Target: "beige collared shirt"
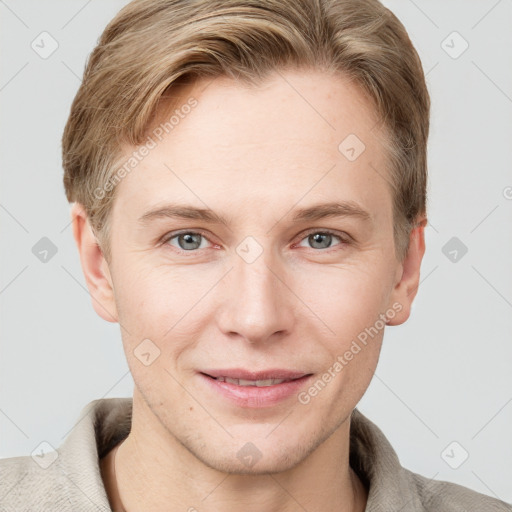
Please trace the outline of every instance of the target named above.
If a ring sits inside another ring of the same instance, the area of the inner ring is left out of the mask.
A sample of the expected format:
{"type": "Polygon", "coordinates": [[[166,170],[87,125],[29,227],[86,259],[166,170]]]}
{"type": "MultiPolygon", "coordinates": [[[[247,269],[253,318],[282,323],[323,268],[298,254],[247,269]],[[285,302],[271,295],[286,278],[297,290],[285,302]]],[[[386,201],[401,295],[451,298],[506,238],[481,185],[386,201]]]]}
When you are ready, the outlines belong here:
{"type": "MultiPolygon", "coordinates": [[[[100,470],[100,460],[114,447],[127,437],[130,429],[132,398],[95,399],[84,407],[73,429],[55,453],[0,459],[0,512],[54,512],[111,511],[100,470]]],[[[512,505],[453,483],[428,479],[402,467],[394,450],[380,429],[356,408],[353,412],[351,421],[350,464],[369,489],[366,512],[512,512],[512,505]]]]}

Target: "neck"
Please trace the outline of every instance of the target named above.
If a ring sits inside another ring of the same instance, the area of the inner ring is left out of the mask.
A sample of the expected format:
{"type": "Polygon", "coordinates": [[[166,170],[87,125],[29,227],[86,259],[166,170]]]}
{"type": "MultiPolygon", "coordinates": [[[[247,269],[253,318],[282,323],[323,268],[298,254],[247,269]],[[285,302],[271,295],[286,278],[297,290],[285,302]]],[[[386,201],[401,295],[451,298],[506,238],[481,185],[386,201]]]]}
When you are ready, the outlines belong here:
{"type": "Polygon", "coordinates": [[[119,447],[116,456],[116,490],[125,511],[146,510],[191,511],[260,512],[263,506],[267,512],[318,511],[363,512],[366,506],[367,491],[349,464],[349,449],[350,417],[345,421],[332,435],[295,467],[283,472],[259,474],[240,474],[226,473],[207,466],[190,452],[157,421],[149,423],[147,419],[152,412],[141,403],[136,404],[134,396],[131,433],[119,447]]]}

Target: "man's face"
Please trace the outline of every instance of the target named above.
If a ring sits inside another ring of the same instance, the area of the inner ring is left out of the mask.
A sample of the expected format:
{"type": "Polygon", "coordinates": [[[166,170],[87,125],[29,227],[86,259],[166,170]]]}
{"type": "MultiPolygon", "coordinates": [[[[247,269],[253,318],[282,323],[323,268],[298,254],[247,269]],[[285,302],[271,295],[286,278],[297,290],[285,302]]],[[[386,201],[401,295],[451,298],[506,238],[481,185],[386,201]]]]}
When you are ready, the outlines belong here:
{"type": "Polygon", "coordinates": [[[385,154],[377,135],[377,117],[358,89],[343,79],[316,72],[282,72],[257,89],[244,88],[226,78],[196,82],[175,106],[182,115],[161,141],[153,134],[156,145],[118,185],[112,215],[112,262],[109,268],[115,296],[114,313],[122,326],[124,348],[135,383],[134,401],[149,430],[157,429],[176,440],[208,466],[231,472],[281,471],[293,467],[327,439],[345,421],[367,389],[377,364],[383,335],[383,316],[398,312],[396,289],[403,270],[394,253],[392,199],[385,168],[385,154]],[[215,380],[211,376],[231,372],[252,381],[250,372],[262,372],[261,377],[275,377],[282,371],[294,372],[287,376],[304,378],[288,383],[259,382],[259,387],[215,380]],[[150,211],[178,206],[210,210],[225,220],[227,224],[201,219],[146,214],[150,211]],[[343,215],[294,217],[301,211],[329,203],[340,203],[343,215]],[[192,96],[198,102],[193,108],[179,110],[192,96]]]}

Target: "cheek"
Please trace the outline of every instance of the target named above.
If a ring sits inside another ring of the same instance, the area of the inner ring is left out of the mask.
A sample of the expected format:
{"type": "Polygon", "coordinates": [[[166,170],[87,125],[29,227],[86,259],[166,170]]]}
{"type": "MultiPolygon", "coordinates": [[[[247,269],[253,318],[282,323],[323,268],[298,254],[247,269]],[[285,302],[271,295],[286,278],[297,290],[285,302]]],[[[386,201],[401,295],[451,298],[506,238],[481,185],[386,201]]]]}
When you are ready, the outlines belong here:
{"type": "MultiPolygon", "coordinates": [[[[179,364],[181,352],[194,347],[194,340],[199,339],[200,320],[204,314],[203,308],[207,301],[200,301],[210,287],[215,276],[200,276],[191,266],[182,268],[167,266],[143,265],[139,263],[133,272],[126,271],[117,286],[116,295],[124,348],[128,359],[137,358],[143,349],[138,346],[147,347],[149,351],[160,352],[160,356],[155,361],[156,367],[164,364],[169,369],[179,364]]],[[[139,365],[135,360],[135,371],[139,365]]]]}
{"type": "Polygon", "coordinates": [[[116,300],[119,304],[120,314],[127,323],[133,326],[135,330],[148,329],[152,332],[158,332],[160,336],[168,329],[183,315],[188,296],[193,295],[193,291],[186,280],[184,280],[181,272],[175,268],[139,264],[141,262],[126,266],[122,277],[116,285],[116,300]]]}
{"type": "Polygon", "coordinates": [[[372,258],[374,264],[331,268],[326,268],[319,272],[304,279],[300,288],[305,302],[309,307],[324,323],[318,324],[317,318],[313,320],[316,325],[326,325],[330,328],[319,340],[325,350],[323,359],[325,378],[331,380],[327,386],[329,390],[316,402],[318,407],[325,408],[326,414],[333,414],[349,406],[355,406],[369,385],[377,365],[380,353],[385,324],[379,315],[387,312],[387,298],[390,284],[384,269],[372,258]]]}
{"type": "MultiPolygon", "coordinates": [[[[318,376],[319,381],[329,381],[325,385],[316,381],[302,397],[307,403],[311,402],[326,418],[330,417],[335,421],[347,411],[356,406],[370,384],[378,362],[386,323],[378,316],[387,312],[386,302],[388,281],[383,280],[381,271],[375,263],[374,267],[331,268],[322,270],[321,275],[309,275],[302,284],[301,288],[305,302],[330,330],[317,339],[325,349],[323,360],[323,369],[318,376]],[[313,287],[311,283],[319,285],[313,287]]],[[[322,325],[315,318],[309,324],[322,325]]]]}
{"type": "Polygon", "coordinates": [[[180,279],[172,277],[173,271],[139,266],[136,272],[126,272],[120,285],[116,300],[119,304],[118,310],[124,350],[128,366],[139,391],[143,394],[148,402],[157,405],[158,401],[154,394],[156,389],[166,389],[168,393],[179,392],[179,387],[174,378],[183,351],[187,350],[187,340],[191,339],[183,333],[185,328],[190,329],[186,314],[186,305],[183,299],[183,284],[180,279]]]}
{"type": "Polygon", "coordinates": [[[303,276],[297,283],[297,294],[304,302],[334,333],[330,333],[340,342],[346,342],[348,337],[355,336],[363,329],[374,323],[380,313],[384,313],[390,291],[390,284],[384,268],[374,259],[367,264],[327,266],[323,268],[319,267],[303,276]]]}

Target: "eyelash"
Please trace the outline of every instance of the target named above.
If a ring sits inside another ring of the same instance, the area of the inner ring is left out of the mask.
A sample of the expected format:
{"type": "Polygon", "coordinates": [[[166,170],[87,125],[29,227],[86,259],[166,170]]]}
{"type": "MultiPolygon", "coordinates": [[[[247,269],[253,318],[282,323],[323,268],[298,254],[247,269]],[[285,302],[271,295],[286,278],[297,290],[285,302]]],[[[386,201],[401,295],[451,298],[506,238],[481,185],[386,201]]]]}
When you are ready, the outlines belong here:
{"type": "MultiPolygon", "coordinates": [[[[318,249],[312,248],[310,249],[316,252],[327,253],[333,251],[338,246],[347,246],[350,242],[350,237],[346,234],[343,236],[337,232],[327,229],[319,230],[321,229],[312,229],[303,234],[302,238],[297,242],[299,243],[311,235],[316,234],[331,235],[340,240],[340,243],[334,246],[323,249],[318,249]]],[[[184,250],[174,246],[170,246],[169,243],[172,239],[176,238],[180,235],[187,234],[200,235],[211,243],[205,231],[198,230],[194,231],[192,230],[182,230],[177,232],[172,232],[165,235],[161,242],[162,245],[167,245],[179,253],[197,253],[200,249],[184,250]]]]}

